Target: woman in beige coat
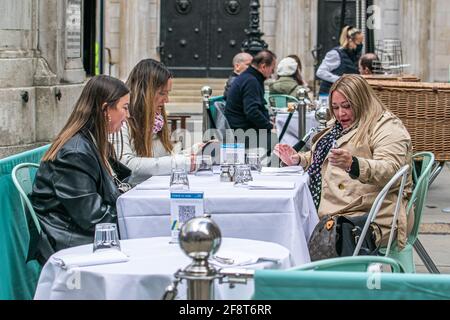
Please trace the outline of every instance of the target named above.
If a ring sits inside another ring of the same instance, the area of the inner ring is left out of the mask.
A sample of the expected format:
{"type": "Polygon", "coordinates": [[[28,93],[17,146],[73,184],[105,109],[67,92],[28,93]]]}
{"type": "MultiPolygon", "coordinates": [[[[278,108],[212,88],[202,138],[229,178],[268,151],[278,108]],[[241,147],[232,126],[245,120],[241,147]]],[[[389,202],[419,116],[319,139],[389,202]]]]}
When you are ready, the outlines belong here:
{"type": "MultiPolygon", "coordinates": [[[[279,144],[275,148],[275,152],[286,165],[301,165],[306,168],[310,178],[310,190],[320,218],[326,215],[360,215],[368,213],[377,195],[398,170],[406,164],[411,164],[411,138],[403,123],[385,107],[365,80],[360,75],[345,75],[333,84],[330,93],[331,98],[329,104],[332,116],[329,127],[314,137],[312,151],[304,153],[297,153],[288,145],[279,144]]],[[[376,219],[382,230],[382,245],[387,242],[397,199],[398,189],[393,188],[386,197],[376,219]]],[[[399,215],[397,233],[398,247],[403,248],[406,242],[408,228],[406,207],[411,188],[411,179],[408,180],[399,215]]]]}

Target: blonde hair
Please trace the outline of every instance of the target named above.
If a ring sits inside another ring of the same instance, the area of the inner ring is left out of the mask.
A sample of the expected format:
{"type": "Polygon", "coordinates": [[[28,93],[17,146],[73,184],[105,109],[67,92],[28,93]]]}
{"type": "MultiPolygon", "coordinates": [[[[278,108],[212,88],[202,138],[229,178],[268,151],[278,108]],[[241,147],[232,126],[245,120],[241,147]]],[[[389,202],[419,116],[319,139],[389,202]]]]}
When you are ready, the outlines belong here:
{"type": "Polygon", "coordinates": [[[109,170],[108,158],[114,155],[113,147],[108,141],[108,121],[106,116],[107,108],[115,109],[119,100],[130,92],[122,81],[106,75],[100,75],[94,77],[87,82],[66,124],[54,140],[50,148],[45,154],[42,161],[54,161],[59,151],[64,145],[69,140],[79,132],[82,131],[86,133],[90,132],[94,138],[98,150],[104,167],[109,170]]]}
{"type": "MultiPolygon", "coordinates": [[[[343,95],[350,104],[354,115],[355,123],[358,127],[358,130],[355,136],[355,144],[356,146],[364,144],[368,142],[368,138],[372,133],[377,122],[384,112],[388,111],[387,108],[376,95],[374,91],[363,77],[359,75],[350,74],[341,76],[333,85],[330,90],[329,108],[332,110],[332,96],[335,90],[343,95]]],[[[333,112],[331,113],[332,118],[336,119],[333,112]]]]}
{"type": "MultiPolygon", "coordinates": [[[[128,123],[130,130],[130,138],[138,157],[153,157],[153,128],[155,120],[155,111],[154,100],[158,90],[162,89],[172,77],[171,72],[161,63],[153,59],[143,59],[133,69],[130,74],[127,83],[130,89],[130,116],[128,123]]],[[[164,125],[161,131],[157,133],[158,136],[167,152],[172,152],[173,146],[170,137],[168,126],[164,125]]],[[[164,119],[165,124],[167,124],[167,115],[164,108],[161,113],[164,119]]]]}
{"type": "Polygon", "coordinates": [[[342,29],[340,37],[340,43],[341,47],[346,48],[350,47],[349,46],[350,40],[354,40],[357,35],[362,33],[361,32],[359,29],[358,29],[351,26],[347,26],[342,29]]]}

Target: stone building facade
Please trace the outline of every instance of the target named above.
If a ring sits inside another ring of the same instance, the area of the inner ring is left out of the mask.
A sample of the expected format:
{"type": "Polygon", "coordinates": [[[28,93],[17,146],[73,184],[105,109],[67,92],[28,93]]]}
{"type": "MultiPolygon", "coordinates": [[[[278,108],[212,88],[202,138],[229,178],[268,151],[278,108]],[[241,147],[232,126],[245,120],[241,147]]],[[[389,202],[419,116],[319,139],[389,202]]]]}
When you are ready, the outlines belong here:
{"type": "Polygon", "coordinates": [[[51,140],[61,128],[71,111],[74,102],[80,94],[85,78],[80,48],[71,48],[70,40],[79,37],[80,17],[79,9],[82,1],[40,0],[1,0],[0,5],[1,18],[0,23],[0,156],[20,151],[24,148],[31,147],[40,142],[51,140]],[[68,17],[72,18],[72,25],[67,24],[68,17]]]}
{"type": "MultiPolygon", "coordinates": [[[[68,34],[79,32],[80,23],[69,19],[70,14],[77,15],[77,6],[85,0],[1,0],[0,5],[0,89],[0,153],[6,149],[10,151],[13,146],[20,146],[51,140],[64,123],[86,79],[82,61],[83,52],[68,48],[68,34]],[[23,97],[28,92],[28,103],[23,97]]],[[[379,28],[374,30],[376,40],[392,38],[402,40],[404,62],[412,66],[405,71],[418,75],[423,81],[449,82],[450,56],[450,7],[447,0],[374,0],[379,28]]],[[[104,0],[104,72],[125,80],[133,65],[143,58],[159,59],[161,0],[104,0]]],[[[295,53],[301,57],[304,65],[304,77],[309,80],[313,79],[314,69],[314,60],[311,53],[317,42],[319,0],[260,0],[261,28],[265,34],[264,39],[272,50],[280,57],[295,53]]]]}
{"type": "MultiPolygon", "coordinates": [[[[418,75],[423,81],[449,82],[450,50],[450,7],[447,0],[430,0],[426,1],[408,0],[374,0],[375,14],[379,18],[378,29],[374,29],[375,41],[385,39],[400,39],[402,42],[404,62],[412,66],[405,71],[418,75]]],[[[106,23],[111,28],[106,28],[106,46],[110,46],[112,53],[112,61],[116,67],[114,75],[125,78],[134,64],[142,58],[147,57],[158,58],[160,11],[160,0],[107,0],[106,23]]],[[[305,66],[305,79],[312,79],[314,60],[310,52],[317,43],[318,5],[319,0],[261,0],[261,28],[264,33],[264,39],[272,50],[280,57],[295,53],[301,57],[305,66]]]]}

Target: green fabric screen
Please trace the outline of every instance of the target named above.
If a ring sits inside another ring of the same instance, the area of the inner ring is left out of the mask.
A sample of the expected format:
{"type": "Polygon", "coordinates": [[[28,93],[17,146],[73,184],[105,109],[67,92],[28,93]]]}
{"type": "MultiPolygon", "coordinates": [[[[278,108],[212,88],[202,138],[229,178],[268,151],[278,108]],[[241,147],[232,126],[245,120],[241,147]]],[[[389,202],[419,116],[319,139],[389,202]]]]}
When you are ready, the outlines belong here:
{"type": "Polygon", "coordinates": [[[11,174],[14,167],[18,164],[27,162],[30,163],[39,163],[43,155],[49,147],[48,145],[0,160],[0,300],[19,300],[32,299],[34,294],[38,279],[40,270],[39,264],[35,261],[26,262],[29,243],[29,235],[27,221],[23,212],[19,195],[12,181],[11,174]]]}
{"type": "Polygon", "coordinates": [[[216,120],[217,116],[217,112],[214,103],[218,101],[225,101],[223,96],[214,96],[209,99],[209,108],[211,112],[211,115],[214,120],[216,120]]]}
{"type": "Polygon", "coordinates": [[[409,300],[450,299],[450,275],[432,274],[375,273],[361,272],[326,271],[292,271],[270,270],[256,270],[254,284],[255,288],[254,299],[259,300],[343,300],[409,300]]]}

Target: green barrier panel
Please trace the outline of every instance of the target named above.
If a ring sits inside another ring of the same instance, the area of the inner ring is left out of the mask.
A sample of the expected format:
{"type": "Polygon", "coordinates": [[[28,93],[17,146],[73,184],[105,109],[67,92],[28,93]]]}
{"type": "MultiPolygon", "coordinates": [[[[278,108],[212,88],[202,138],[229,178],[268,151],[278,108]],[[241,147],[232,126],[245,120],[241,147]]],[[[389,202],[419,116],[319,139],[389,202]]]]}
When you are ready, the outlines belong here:
{"type": "Polygon", "coordinates": [[[450,275],[424,274],[382,273],[358,272],[326,271],[291,271],[269,270],[256,270],[254,280],[255,290],[253,298],[257,300],[370,300],[432,300],[450,299],[450,275]]]}
{"type": "Polygon", "coordinates": [[[33,298],[39,275],[40,267],[36,260],[26,263],[26,259],[28,251],[29,239],[28,224],[22,209],[19,195],[12,181],[11,172],[16,165],[27,162],[34,163],[39,163],[42,157],[49,147],[48,145],[0,160],[0,300],[32,299],[33,298]]]}

